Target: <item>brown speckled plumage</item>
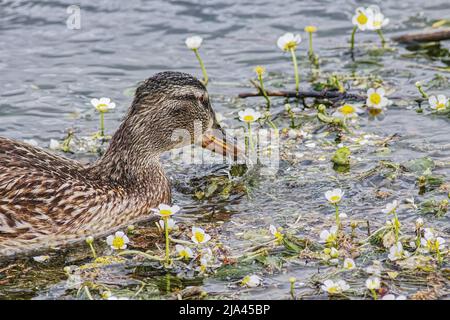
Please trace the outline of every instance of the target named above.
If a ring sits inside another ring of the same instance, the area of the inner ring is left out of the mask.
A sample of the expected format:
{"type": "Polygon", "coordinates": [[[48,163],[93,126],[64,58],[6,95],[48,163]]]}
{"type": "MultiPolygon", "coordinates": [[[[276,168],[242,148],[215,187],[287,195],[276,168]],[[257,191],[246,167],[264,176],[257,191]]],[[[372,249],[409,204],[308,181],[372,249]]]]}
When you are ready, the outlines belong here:
{"type": "Polygon", "coordinates": [[[32,146],[27,144],[0,137],[0,256],[10,255],[35,249],[58,246],[79,241],[88,235],[101,236],[127,225],[149,217],[150,209],[161,203],[170,203],[171,196],[169,183],[159,163],[160,154],[173,148],[181,146],[179,142],[171,140],[172,131],[180,128],[188,130],[194,138],[193,121],[201,121],[203,132],[211,127],[214,117],[205,88],[198,80],[187,74],[175,72],[162,72],[148,79],[137,89],[134,101],[121,125],[113,137],[105,154],[93,164],[86,167],[77,162],[32,146]]]}

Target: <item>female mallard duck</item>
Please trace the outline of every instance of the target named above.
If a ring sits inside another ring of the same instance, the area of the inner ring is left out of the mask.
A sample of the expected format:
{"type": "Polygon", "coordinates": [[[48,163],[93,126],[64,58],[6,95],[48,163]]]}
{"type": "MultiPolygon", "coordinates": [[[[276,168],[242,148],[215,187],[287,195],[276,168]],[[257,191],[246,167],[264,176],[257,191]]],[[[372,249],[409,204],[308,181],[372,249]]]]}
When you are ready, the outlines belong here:
{"type": "Polygon", "coordinates": [[[88,235],[101,236],[114,230],[147,218],[151,209],[162,203],[171,203],[170,185],[159,162],[159,156],[165,151],[200,141],[204,147],[218,146],[222,153],[232,150],[222,137],[218,139],[211,135],[212,128],[218,128],[206,89],[202,83],[188,74],[176,72],[163,72],[155,75],[144,82],[136,91],[135,98],[124,120],[112,138],[109,147],[103,156],[91,165],[85,166],[77,162],[26,144],[0,137],[0,256],[9,255],[45,247],[54,247],[79,241],[88,235]],[[174,132],[181,129],[190,134],[189,141],[171,138],[174,132]],[[201,132],[196,132],[195,123],[201,124],[201,132]]]}

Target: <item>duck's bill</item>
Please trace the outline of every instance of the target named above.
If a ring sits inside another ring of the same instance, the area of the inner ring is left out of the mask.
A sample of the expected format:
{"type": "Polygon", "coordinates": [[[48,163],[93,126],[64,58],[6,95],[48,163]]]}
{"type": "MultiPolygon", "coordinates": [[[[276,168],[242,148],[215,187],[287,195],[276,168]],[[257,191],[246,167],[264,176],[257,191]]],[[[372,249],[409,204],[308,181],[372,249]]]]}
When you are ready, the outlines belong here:
{"type": "Polygon", "coordinates": [[[220,154],[234,161],[245,158],[245,153],[238,147],[235,139],[229,139],[228,140],[222,129],[212,129],[205,133],[202,138],[202,147],[211,151],[215,153],[220,154]]]}

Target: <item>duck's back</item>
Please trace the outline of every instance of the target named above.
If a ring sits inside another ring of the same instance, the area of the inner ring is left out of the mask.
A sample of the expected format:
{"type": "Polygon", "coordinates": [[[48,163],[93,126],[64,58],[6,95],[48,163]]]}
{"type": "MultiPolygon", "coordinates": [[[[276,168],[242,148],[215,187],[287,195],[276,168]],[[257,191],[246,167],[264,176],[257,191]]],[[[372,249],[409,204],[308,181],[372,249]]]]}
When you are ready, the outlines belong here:
{"type": "Polygon", "coordinates": [[[31,249],[37,249],[42,245],[59,245],[66,237],[68,242],[78,236],[92,219],[92,213],[108,200],[109,191],[102,188],[86,176],[82,165],[72,160],[51,153],[27,144],[0,137],[0,255],[7,255],[31,249]],[[70,231],[64,236],[64,230],[70,231]]]}

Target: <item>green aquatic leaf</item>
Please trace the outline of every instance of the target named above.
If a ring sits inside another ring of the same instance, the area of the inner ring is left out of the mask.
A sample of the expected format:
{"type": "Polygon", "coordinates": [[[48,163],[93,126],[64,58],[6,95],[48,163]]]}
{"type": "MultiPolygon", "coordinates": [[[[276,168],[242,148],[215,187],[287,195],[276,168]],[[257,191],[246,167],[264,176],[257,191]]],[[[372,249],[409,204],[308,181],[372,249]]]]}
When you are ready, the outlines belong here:
{"type": "Polygon", "coordinates": [[[402,164],[405,169],[410,172],[412,172],[418,174],[422,174],[426,171],[428,170],[432,171],[434,169],[435,165],[434,161],[430,158],[428,157],[424,157],[422,158],[414,159],[406,162],[402,164]]]}
{"type": "Polygon", "coordinates": [[[230,265],[225,265],[216,270],[215,277],[222,280],[236,280],[241,279],[247,275],[253,273],[259,269],[258,265],[253,263],[236,263],[238,264],[230,265]]]}
{"type": "Polygon", "coordinates": [[[331,159],[332,162],[337,165],[342,166],[346,166],[350,165],[350,158],[351,152],[349,148],[347,147],[342,147],[336,150],[336,151],[331,159]]]}

